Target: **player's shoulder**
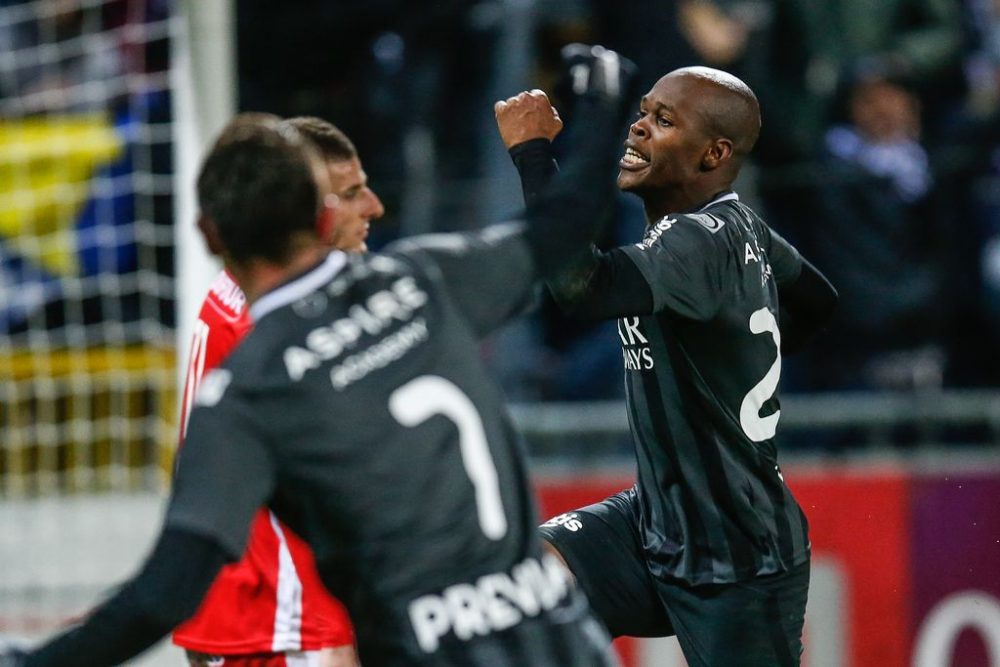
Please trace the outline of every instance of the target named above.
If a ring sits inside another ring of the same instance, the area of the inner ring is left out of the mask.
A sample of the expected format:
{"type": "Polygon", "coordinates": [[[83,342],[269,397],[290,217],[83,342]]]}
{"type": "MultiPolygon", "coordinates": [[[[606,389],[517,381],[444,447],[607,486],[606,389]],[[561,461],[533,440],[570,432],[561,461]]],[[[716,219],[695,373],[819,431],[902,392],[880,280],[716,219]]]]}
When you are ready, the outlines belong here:
{"type": "Polygon", "coordinates": [[[742,201],[733,192],[727,195],[719,198],[697,212],[689,215],[692,221],[723,242],[731,242],[736,241],[742,244],[748,237],[759,237],[769,229],[763,219],[749,205],[742,201]]]}
{"type": "MultiPolygon", "coordinates": [[[[528,245],[523,241],[524,223],[520,221],[492,224],[484,228],[469,232],[453,232],[422,234],[396,241],[385,249],[385,254],[405,263],[414,270],[432,280],[443,280],[442,266],[456,266],[452,260],[459,260],[459,264],[466,270],[478,271],[477,262],[462,261],[472,256],[485,261],[494,250],[499,253],[493,256],[510,260],[517,255],[510,254],[511,249],[519,249],[528,252],[528,245]]],[[[463,278],[452,271],[449,276],[452,280],[463,278]]]]}
{"type": "Polygon", "coordinates": [[[718,234],[725,229],[728,221],[711,213],[703,212],[685,213],[669,214],[648,225],[641,240],[634,245],[641,250],[648,250],[662,244],[672,247],[700,247],[708,245],[718,245],[723,238],[718,234]]]}
{"type": "Polygon", "coordinates": [[[229,273],[224,268],[216,276],[211,283],[207,294],[203,302],[199,316],[200,319],[210,325],[234,325],[247,321],[247,300],[243,291],[229,273]]]}

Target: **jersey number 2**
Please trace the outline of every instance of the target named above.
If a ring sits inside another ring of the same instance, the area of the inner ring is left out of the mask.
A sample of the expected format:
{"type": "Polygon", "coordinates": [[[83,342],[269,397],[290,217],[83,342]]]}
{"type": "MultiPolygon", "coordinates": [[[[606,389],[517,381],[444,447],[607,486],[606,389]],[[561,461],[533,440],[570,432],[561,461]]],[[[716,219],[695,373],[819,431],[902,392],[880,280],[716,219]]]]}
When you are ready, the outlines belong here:
{"type": "Polygon", "coordinates": [[[437,415],[441,415],[451,420],[457,426],[462,459],[465,470],[474,488],[479,522],[483,533],[492,540],[500,540],[507,533],[507,523],[503,508],[497,472],[491,454],[482,420],[475,405],[461,389],[447,379],[438,376],[429,375],[416,378],[395,390],[389,398],[389,411],[400,424],[412,428],[437,415]]]}
{"type": "Polygon", "coordinates": [[[777,389],[781,371],[780,334],[777,321],[771,311],[765,307],[754,312],[749,319],[750,331],[754,334],[771,333],[776,349],[776,358],[767,373],[750,391],[743,399],[740,410],[740,423],[747,437],[754,442],[761,442],[774,437],[780,416],[780,409],[766,417],[760,417],[760,411],[764,403],[772,397],[777,389]]]}

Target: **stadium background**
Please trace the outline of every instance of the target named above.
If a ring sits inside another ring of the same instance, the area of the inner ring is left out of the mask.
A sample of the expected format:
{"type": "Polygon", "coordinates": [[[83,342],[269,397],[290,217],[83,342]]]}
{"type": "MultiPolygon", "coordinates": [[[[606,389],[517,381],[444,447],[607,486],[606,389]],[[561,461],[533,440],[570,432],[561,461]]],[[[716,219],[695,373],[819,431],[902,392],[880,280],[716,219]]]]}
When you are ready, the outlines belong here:
{"type": "MultiPolygon", "coordinates": [[[[569,41],[598,41],[637,60],[647,81],[676,66],[705,62],[742,74],[761,96],[766,133],[739,190],[834,278],[845,300],[840,318],[810,354],[786,360],[779,442],[786,476],[811,519],[815,559],[806,638],[808,667],[1000,665],[1000,354],[995,350],[1000,319],[1000,3],[995,0],[443,0],[300,0],[289,4],[254,0],[0,0],[0,636],[38,637],[79,614],[134,568],[156,530],[175,446],[177,386],[193,316],[215,269],[194,232],[193,180],[199,156],[216,129],[237,109],[320,115],[342,126],[356,141],[370,178],[390,213],[373,227],[372,247],[411,233],[468,228],[516,212],[521,192],[492,120],[492,102],[535,85],[558,93],[558,50],[569,41]]],[[[630,482],[631,456],[621,398],[620,353],[613,327],[568,323],[544,302],[536,314],[502,332],[482,349],[504,383],[529,442],[545,515],[598,499],[630,482]]],[[[620,642],[629,665],[683,665],[672,641],[620,642]]],[[[623,197],[604,244],[634,239],[643,222],[635,201],[623,197]]],[[[163,646],[136,664],[178,664],[179,653],[163,646]]]]}

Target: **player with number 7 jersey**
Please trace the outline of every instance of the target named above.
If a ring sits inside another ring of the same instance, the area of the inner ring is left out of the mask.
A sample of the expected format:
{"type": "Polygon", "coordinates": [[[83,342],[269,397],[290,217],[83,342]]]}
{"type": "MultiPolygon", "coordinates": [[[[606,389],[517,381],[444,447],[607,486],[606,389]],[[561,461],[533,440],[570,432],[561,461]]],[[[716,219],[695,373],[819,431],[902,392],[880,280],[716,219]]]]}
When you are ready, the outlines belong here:
{"type": "MultiPolygon", "coordinates": [[[[245,553],[239,561],[224,567],[195,615],[174,631],[173,642],[186,649],[192,667],[221,659],[234,667],[280,667],[295,660],[316,662],[317,667],[357,667],[353,628],[343,605],[323,588],[309,547],[270,512],[263,508],[255,517],[245,553]]],[[[377,195],[368,187],[366,175],[353,142],[336,126],[316,117],[295,117],[281,122],[305,135],[319,150],[338,201],[334,211],[338,218],[329,238],[320,239],[323,247],[331,246],[349,252],[364,252],[368,226],[385,212],[377,195]]],[[[204,375],[217,367],[252,329],[246,296],[225,267],[213,281],[194,326],[180,419],[182,443],[194,397],[204,375]]]]}
{"type": "MultiPolygon", "coordinates": [[[[277,519],[271,511],[262,507],[254,517],[246,549],[239,561],[225,566],[206,595],[197,613],[173,632],[173,643],[187,650],[190,664],[195,667],[225,660],[225,664],[263,667],[282,666],[299,656],[304,660],[314,659],[319,666],[354,667],[354,631],[345,607],[327,592],[318,575],[314,559],[307,545],[277,519]]],[[[253,325],[248,311],[245,295],[225,268],[214,278],[196,320],[190,348],[181,411],[181,446],[195,395],[204,376],[219,366],[247,334],[253,325]]]]}
{"type": "MultiPolygon", "coordinates": [[[[604,667],[614,664],[606,634],[590,615],[588,605],[555,558],[544,553],[535,529],[535,510],[523,451],[499,390],[481,361],[478,340],[521,312],[531,299],[536,278],[569,261],[587,242],[583,225],[593,229],[609,196],[606,160],[613,144],[607,140],[624,118],[621,96],[630,81],[618,56],[602,49],[594,59],[600,70],[591,89],[581,92],[578,113],[606,133],[600,142],[576,140],[580,156],[571,172],[593,184],[590,196],[582,199],[574,191],[572,173],[551,193],[551,206],[534,214],[538,225],[507,224],[464,235],[445,235],[399,242],[380,255],[347,255],[337,252],[280,275],[286,279],[252,299],[253,331],[217,370],[206,376],[196,397],[166,525],[168,532],[210,536],[227,553],[238,553],[246,540],[246,509],[265,504],[312,547],[324,584],[348,609],[355,626],[361,663],[374,666],[443,665],[494,667],[604,667]],[[230,477],[208,490],[223,461],[240,461],[239,483],[230,477]]],[[[276,140],[261,128],[261,150],[276,140]]]]}
{"type": "Polygon", "coordinates": [[[331,225],[336,201],[316,153],[297,131],[258,117],[237,117],[207,156],[199,177],[202,230],[211,251],[221,254],[247,296],[254,328],[221,365],[203,378],[194,402],[161,537],[139,572],[77,627],[9,663],[26,667],[111,666],[135,656],[191,613],[222,565],[243,553],[252,518],[263,504],[310,545],[323,583],[348,609],[355,626],[360,662],[367,667],[611,667],[615,662],[608,636],[591,614],[587,601],[555,558],[545,553],[539,537],[526,457],[499,388],[480,357],[480,340],[524,311],[539,279],[553,276],[582,252],[613,197],[611,162],[636,68],[613,52],[596,48],[587,64],[594,74],[574,98],[580,131],[572,134],[564,175],[553,180],[541,203],[521,220],[460,234],[414,237],[370,256],[323,250],[315,242],[331,225]]]}

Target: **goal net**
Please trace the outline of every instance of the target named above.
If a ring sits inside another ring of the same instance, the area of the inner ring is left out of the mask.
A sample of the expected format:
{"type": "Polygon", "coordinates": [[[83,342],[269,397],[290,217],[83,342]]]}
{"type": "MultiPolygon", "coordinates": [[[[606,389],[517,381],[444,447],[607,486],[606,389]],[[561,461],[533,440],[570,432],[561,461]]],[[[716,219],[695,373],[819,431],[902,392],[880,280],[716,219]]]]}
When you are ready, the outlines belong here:
{"type": "Polygon", "coordinates": [[[85,609],[111,584],[130,574],[158,523],[159,492],[166,487],[176,436],[176,391],[173,158],[175,128],[171,121],[171,44],[179,27],[170,0],[0,0],[0,562],[0,636],[42,635],[85,609]]]}
{"type": "Polygon", "coordinates": [[[0,415],[0,497],[18,497],[53,493],[151,488],[157,485],[169,455],[174,429],[175,386],[172,191],[169,55],[171,20],[164,3],[153,0],[0,0],[0,193],[0,415]]]}

